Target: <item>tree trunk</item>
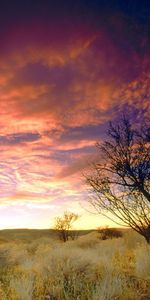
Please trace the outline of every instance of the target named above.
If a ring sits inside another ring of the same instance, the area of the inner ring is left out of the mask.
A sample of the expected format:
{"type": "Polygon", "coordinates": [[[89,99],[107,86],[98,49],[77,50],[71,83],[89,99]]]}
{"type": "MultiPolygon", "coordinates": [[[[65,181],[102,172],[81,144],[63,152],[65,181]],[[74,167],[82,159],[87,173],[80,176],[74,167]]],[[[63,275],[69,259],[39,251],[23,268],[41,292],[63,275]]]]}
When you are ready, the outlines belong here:
{"type": "Polygon", "coordinates": [[[141,191],[145,198],[150,202],[150,193],[145,190],[146,189],[141,189],[141,191]]]}
{"type": "Polygon", "coordinates": [[[145,239],[148,244],[150,244],[150,236],[145,236],[145,239]]]}

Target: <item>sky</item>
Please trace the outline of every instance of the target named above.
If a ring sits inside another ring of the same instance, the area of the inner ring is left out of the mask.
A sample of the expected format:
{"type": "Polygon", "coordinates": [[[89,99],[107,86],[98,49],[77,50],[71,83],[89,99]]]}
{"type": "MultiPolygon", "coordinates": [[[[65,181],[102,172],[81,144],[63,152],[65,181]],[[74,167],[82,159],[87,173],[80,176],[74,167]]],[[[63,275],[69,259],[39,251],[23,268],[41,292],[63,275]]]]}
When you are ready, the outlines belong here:
{"type": "Polygon", "coordinates": [[[103,142],[108,123],[118,119],[123,112],[129,113],[133,121],[142,122],[143,117],[149,117],[150,73],[150,6],[149,1],[127,0],[94,1],[84,0],[65,0],[59,1],[37,0],[15,1],[1,1],[0,14],[0,155],[0,228],[48,228],[53,227],[55,216],[61,216],[65,210],[80,214],[80,218],[76,223],[76,228],[81,229],[96,228],[110,223],[106,218],[90,212],[88,201],[88,190],[83,175],[87,167],[97,155],[95,145],[97,141],[103,142]]]}

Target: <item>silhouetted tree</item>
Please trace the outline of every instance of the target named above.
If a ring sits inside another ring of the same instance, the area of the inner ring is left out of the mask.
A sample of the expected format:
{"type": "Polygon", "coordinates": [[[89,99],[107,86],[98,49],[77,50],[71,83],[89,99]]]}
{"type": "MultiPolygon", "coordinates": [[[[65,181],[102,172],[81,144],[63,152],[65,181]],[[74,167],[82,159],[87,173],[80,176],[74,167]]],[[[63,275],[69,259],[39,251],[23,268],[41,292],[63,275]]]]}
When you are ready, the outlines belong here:
{"type": "Polygon", "coordinates": [[[71,230],[73,223],[80,217],[76,214],[71,212],[67,212],[67,210],[62,217],[56,217],[55,221],[55,225],[54,228],[58,231],[59,237],[59,238],[65,242],[68,241],[68,240],[70,236],[72,240],[73,239],[73,235],[71,230]]]}
{"type": "Polygon", "coordinates": [[[134,129],[128,118],[123,117],[121,121],[117,123],[110,123],[108,134],[108,140],[102,144],[98,143],[97,145],[100,155],[99,162],[92,164],[92,172],[86,176],[87,183],[91,187],[92,195],[90,202],[96,210],[117,223],[119,218],[122,224],[129,226],[144,236],[148,243],[150,240],[150,127],[146,121],[142,128],[134,129]]]}

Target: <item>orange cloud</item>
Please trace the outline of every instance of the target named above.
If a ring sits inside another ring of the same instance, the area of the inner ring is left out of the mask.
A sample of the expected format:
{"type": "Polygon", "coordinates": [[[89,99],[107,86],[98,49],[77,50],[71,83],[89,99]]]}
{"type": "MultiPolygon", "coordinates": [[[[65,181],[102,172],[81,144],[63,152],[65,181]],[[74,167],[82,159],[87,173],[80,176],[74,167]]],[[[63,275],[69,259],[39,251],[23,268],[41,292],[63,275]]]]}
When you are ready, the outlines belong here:
{"type": "MultiPolygon", "coordinates": [[[[83,202],[87,195],[84,189],[82,174],[89,162],[96,158],[94,150],[96,139],[103,139],[103,133],[107,122],[117,116],[125,106],[131,106],[140,110],[144,109],[147,115],[149,109],[150,79],[149,72],[141,73],[147,66],[150,58],[143,53],[143,58],[137,53],[134,45],[129,45],[129,39],[125,32],[119,34],[119,40],[116,41],[115,30],[121,31],[116,25],[111,27],[113,35],[109,34],[109,29],[99,28],[92,30],[75,30],[71,36],[70,31],[66,38],[60,36],[60,29],[56,28],[55,34],[48,30],[43,38],[39,39],[38,32],[41,37],[44,31],[38,27],[38,31],[30,23],[28,28],[13,29],[10,50],[0,54],[0,141],[1,161],[0,166],[1,198],[1,204],[14,205],[14,210],[17,214],[16,202],[21,203],[28,217],[29,210],[40,209],[40,203],[53,210],[53,216],[67,207],[79,211],[79,201],[83,202]],[[125,51],[127,45],[130,51],[125,51]],[[58,35],[55,40],[54,35],[58,35]]],[[[124,23],[121,28],[124,29],[124,23]]]]}

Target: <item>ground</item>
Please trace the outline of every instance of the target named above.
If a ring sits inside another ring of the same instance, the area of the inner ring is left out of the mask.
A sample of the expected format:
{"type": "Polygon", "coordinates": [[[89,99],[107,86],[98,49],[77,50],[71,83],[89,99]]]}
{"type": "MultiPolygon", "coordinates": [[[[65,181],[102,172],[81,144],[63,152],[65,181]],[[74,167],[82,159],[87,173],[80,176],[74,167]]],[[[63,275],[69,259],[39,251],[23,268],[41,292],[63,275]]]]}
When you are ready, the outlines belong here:
{"type": "Polygon", "coordinates": [[[104,240],[100,240],[98,232],[94,231],[80,231],[77,239],[66,243],[59,241],[55,231],[51,230],[25,230],[10,230],[0,231],[0,300],[83,300],[148,300],[150,292],[150,247],[141,236],[129,230],[123,232],[123,238],[104,240]]]}

